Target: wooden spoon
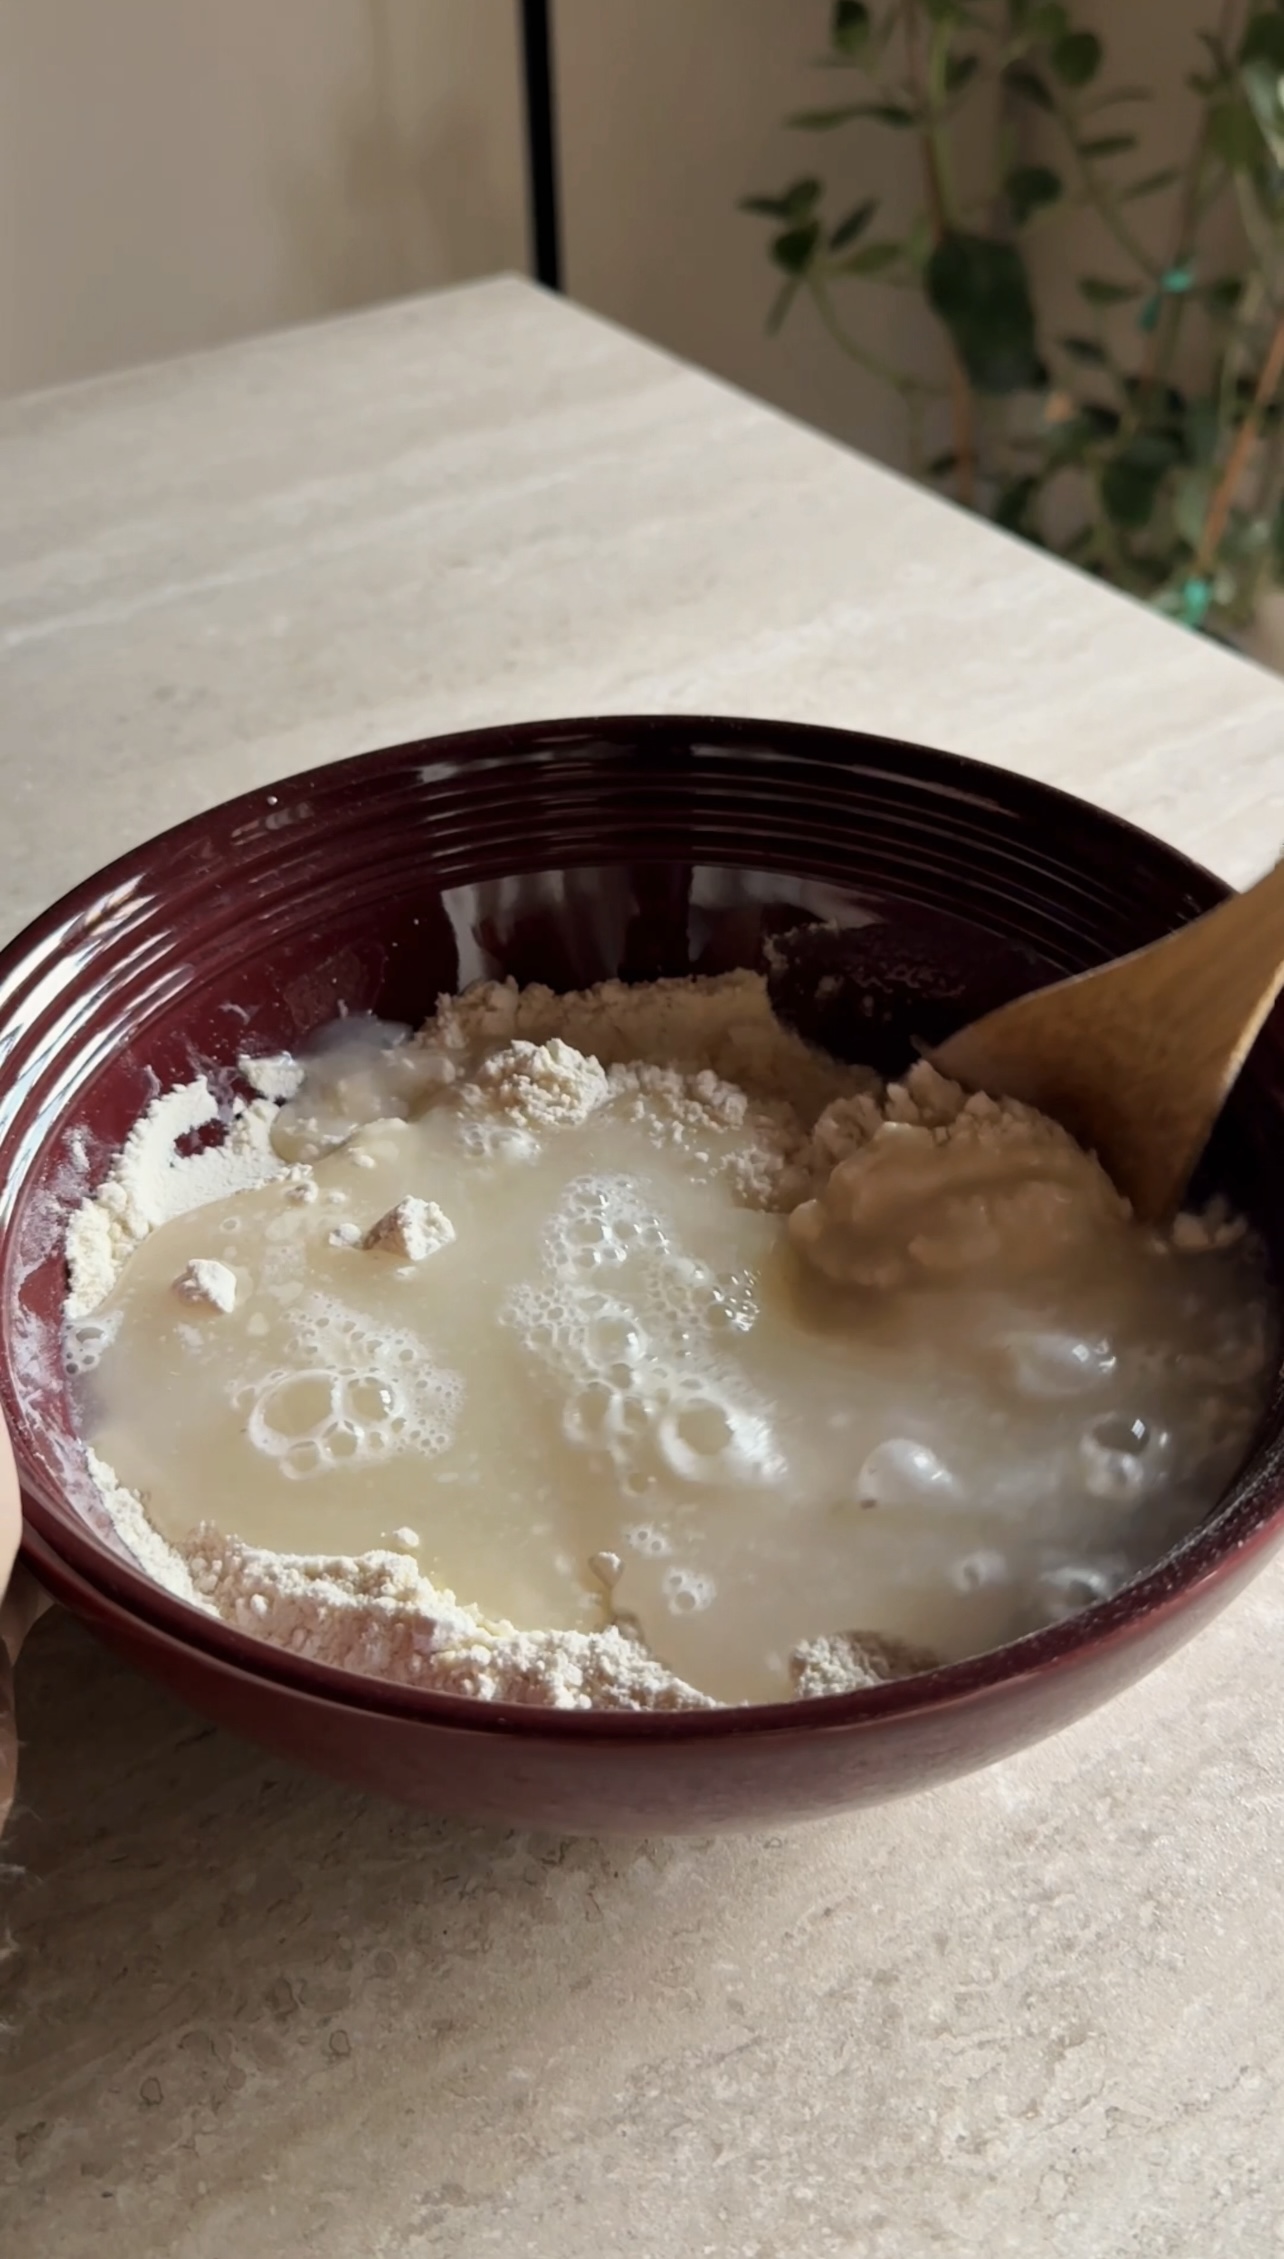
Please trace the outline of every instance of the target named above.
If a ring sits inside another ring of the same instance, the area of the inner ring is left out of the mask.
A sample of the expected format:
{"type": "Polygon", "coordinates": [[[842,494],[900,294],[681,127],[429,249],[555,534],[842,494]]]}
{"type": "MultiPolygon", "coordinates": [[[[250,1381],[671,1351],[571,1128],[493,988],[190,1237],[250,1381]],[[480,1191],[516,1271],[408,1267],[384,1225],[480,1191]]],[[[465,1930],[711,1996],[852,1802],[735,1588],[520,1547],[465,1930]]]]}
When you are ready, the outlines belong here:
{"type": "Polygon", "coordinates": [[[1094,970],[1033,992],[980,1018],[925,1054],[942,1073],[967,1087],[1023,1100],[1058,1120],[1098,1157],[1141,1219],[1160,1222],[1174,1213],[1245,1059],[1284,982],[1284,867],[1282,862],[1255,885],[1153,945],[1094,970]]]}

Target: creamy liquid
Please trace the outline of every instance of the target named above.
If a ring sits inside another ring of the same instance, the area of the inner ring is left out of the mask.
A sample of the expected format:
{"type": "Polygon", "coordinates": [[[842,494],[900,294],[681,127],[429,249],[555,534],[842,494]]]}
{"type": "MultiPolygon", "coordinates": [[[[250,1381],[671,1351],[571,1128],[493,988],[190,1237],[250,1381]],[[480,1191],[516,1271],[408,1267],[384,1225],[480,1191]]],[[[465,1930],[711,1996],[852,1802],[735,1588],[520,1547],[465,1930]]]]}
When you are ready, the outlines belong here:
{"type": "Polygon", "coordinates": [[[906,1639],[953,1658],[992,1646],[1113,1590],[1195,1524],[1235,1471],[1261,1405],[1273,1343],[1257,1260],[1249,1251],[1178,1253],[1104,1211],[1071,1237],[1050,1268],[1003,1261],[906,1292],[852,1291],[801,1259],[781,1218],[742,1205],[730,1173],[751,1132],[636,1118],[638,1100],[612,1099],[583,1121],[525,1130],[464,1110],[411,1045],[389,1050],[365,1027],[315,1060],[303,1098],[282,1112],[276,1137],[287,1157],[349,1140],[315,1161],[311,1188],[279,1181],[163,1224],[134,1253],[110,1298],[71,1334],[86,1436],[172,1539],[205,1520],[258,1546],[312,1555],[404,1546],[439,1587],[520,1628],[592,1630],[623,1614],[674,1673],[723,1701],[774,1700],[790,1693],[789,1652],[801,1642],[853,1628],[906,1639]],[[407,1196],[437,1203],[455,1236],[419,1261],[361,1240],[407,1196]],[[232,1309],[174,1291],[193,1261],[223,1264],[236,1279],[232,1309]]]}

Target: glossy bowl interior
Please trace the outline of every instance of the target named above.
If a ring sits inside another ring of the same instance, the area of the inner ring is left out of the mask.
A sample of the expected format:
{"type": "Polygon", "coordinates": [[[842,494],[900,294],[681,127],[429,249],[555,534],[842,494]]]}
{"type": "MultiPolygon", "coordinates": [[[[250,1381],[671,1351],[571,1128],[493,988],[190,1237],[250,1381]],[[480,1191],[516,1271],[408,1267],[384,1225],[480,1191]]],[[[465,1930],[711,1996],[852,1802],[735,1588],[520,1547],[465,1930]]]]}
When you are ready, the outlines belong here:
{"type": "MultiPolygon", "coordinates": [[[[156,1091],[203,1070],[230,1097],[238,1052],[291,1046],[343,1006],[417,1020],[443,991],[498,973],[560,986],[759,964],[766,937],[791,935],[783,1005],[831,1041],[844,1027],[814,1013],[815,952],[829,952],[865,1011],[860,1048],[895,1066],[916,1033],[930,1039],[1019,989],[1143,944],[1219,900],[1221,884],[1150,837],[1051,790],[955,757],[844,732],[773,723],[644,718],[529,725],[410,745],[328,767],[232,802],[143,846],[57,904],[0,957],[0,1396],[21,1463],[30,1561],[49,1587],[127,1656],[217,1719],[342,1778],[447,1812],[568,1828],[698,1830],[802,1817],[906,1791],[985,1763],[1081,1715],[1175,1648],[1254,1571],[1284,1531],[1284,1405],[1278,1383],[1248,1466],[1217,1510],[1182,1548],[1119,1595],[1054,1629],[912,1681],[802,1705],[668,1715],[560,1713],[477,1702],[373,1682],[259,1643],[186,1607],[141,1574],[107,1527],[80,1458],[58,1359],[65,1221],[156,1091]]],[[[1277,1017],[1257,1044],[1211,1165],[1257,1222],[1284,1272],[1284,1176],[1270,1163],[1284,1141],[1284,1037],[1277,1017]]]]}

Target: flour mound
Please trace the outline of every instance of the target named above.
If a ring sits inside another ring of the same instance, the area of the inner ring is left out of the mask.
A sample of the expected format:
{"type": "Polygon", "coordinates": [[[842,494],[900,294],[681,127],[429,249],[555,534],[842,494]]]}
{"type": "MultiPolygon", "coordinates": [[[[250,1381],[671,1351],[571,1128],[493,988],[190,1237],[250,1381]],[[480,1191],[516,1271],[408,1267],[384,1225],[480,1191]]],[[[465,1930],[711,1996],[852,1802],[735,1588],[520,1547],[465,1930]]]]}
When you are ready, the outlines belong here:
{"type": "Polygon", "coordinates": [[[456,1237],[455,1227],[437,1203],[409,1195],[400,1201],[370,1228],[362,1243],[367,1250],[384,1251],[411,1263],[419,1263],[453,1243],[456,1237]]]}
{"type": "Polygon", "coordinates": [[[194,1592],[226,1622],[311,1660],[406,1685],[477,1699],[567,1709],[663,1710],[715,1707],[709,1698],[676,1677],[616,1625],[598,1632],[520,1631],[504,1620],[492,1621],[431,1584],[406,1553],[380,1550],[357,1557],[284,1555],[254,1548],[206,1526],[194,1533],[181,1549],[194,1592]]]}
{"type": "MultiPolygon", "coordinates": [[[[405,1085],[394,1114],[437,1092],[477,1134],[480,1150],[514,1152],[611,1104],[657,1139],[701,1152],[717,1129],[738,1133],[731,1180],[740,1201],[784,1216],[796,1249],[841,1286],[900,1289],[979,1269],[1027,1242],[1043,1249],[1074,1226],[1084,1200],[1096,1218],[1128,1216],[1101,1169],[1057,1125],[1019,1105],[969,1096],[924,1064],[896,1086],[817,1054],[774,1017],[762,978],[745,973],[632,987],[613,982],[572,996],[494,981],[442,1001],[430,1022],[397,1055],[405,1085]]],[[[173,1546],[151,1524],[144,1501],[90,1451],[88,1467],[119,1537],[149,1575],[195,1608],[315,1661],[438,1692],[563,1709],[661,1710],[714,1708],[712,1699],[671,1672],[610,1609],[621,1557],[599,1553],[589,1567],[601,1590],[602,1628],[586,1631],[521,1630],[434,1586],[413,1557],[415,1531],[396,1532],[392,1547],[355,1556],[284,1554],[253,1547],[205,1523],[173,1546]]],[[[201,1204],[284,1176],[287,1202],[315,1203],[319,1190],[299,1149],[291,1167],[273,1147],[273,1126],[282,1105],[281,1147],[294,1100],[315,1104],[316,1088],[290,1058],[238,1062],[257,1098],[221,1104],[203,1077],[155,1099],[129,1137],[102,1187],[74,1214],[66,1237],[69,1321],[94,1311],[150,1230],[201,1204]]],[[[855,1629],[803,1642],[791,1655],[791,1685],[799,1698],[849,1693],[934,1667],[935,1655],[855,1629]]],[[[365,1233],[365,1246],[414,1265],[450,1241],[454,1228],[434,1203],[406,1197],[365,1233]]],[[[1244,1226],[1221,1208],[1173,1227],[1171,1246],[1186,1252],[1230,1246],[1244,1226]]],[[[345,1085],[346,1135],[370,1115],[345,1085]]],[[[225,1283],[205,1276],[190,1283],[216,1309],[225,1283]]],[[[326,1116],[310,1149],[315,1155],[337,1141],[326,1116]]],[[[335,1242],[356,1244],[360,1229],[337,1217],[335,1242]]]]}
{"type": "Polygon", "coordinates": [[[202,1205],[285,1174],[287,1168],[272,1148],[271,1131],[277,1110],[274,1101],[262,1098],[222,1108],[204,1076],[154,1099],[129,1136],[101,1188],[72,1215],[65,1242],[68,1273],[67,1317],[74,1320],[90,1313],[109,1291],[135,1248],[156,1226],[202,1205]],[[222,1138],[184,1155],[176,1149],[185,1138],[222,1127],[222,1138]]]}
{"type": "Polygon", "coordinates": [[[226,1265],[216,1260],[197,1258],[189,1262],[173,1283],[173,1291],[182,1300],[226,1314],[236,1307],[237,1283],[235,1272],[226,1265]]]}
{"type": "Polygon", "coordinates": [[[866,1632],[849,1632],[808,1640],[794,1650],[790,1660],[790,1672],[796,1698],[815,1698],[852,1693],[938,1668],[941,1659],[929,1650],[903,1641],[866,1632]]]}
{"type": "Polygon", "coordinates": [[[520,1038],[481,1063],[465,1097],[465,1105],[475,1111],[498,1110],[530,1129],[582,1124],[610,1095],[607,1074],[598,1060],[580,1052],[556,1036],[541,1045],[520,1038]]]}

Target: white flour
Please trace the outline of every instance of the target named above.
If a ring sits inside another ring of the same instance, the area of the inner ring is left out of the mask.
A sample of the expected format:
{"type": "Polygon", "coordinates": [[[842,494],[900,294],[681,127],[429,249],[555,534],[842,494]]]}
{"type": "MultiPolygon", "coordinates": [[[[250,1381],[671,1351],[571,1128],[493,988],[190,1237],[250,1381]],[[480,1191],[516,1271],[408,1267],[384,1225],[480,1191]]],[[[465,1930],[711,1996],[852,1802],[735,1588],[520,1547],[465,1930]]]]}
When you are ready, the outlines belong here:
{"type": "MultiPolygon", "coordinates": [[[[606,986],[574,996],[488,983],[442,1004],[419,1038],[397,1055],[408,1095],[451,1084],[479,1139],[528,1139],[560,1123],[581,1123],[609,1097],[679,1139],[716,1123],[750,1130],[748,1158],[738,1166],[738,1194],[747,1204],[788,1213],[798,1249],[836,1280],[901,1286],[919,1269],[966,1267],[987,1252],[950,1234],[958,1204],[943,1203],[940,1229],[923,1231],[924,1193],[943,1170],[959,1190],[1038,1149],[1045,1178],[1049,1148],[1066,1184],[1118,1208],[1106,1178],[1057,1127],[1015,1105],[968,1099],[925,1066],[891,1090],[810,1050],[775,1019],[759,977],[743,972],[713,980],[606,986]]],[[[259,1549],[204,1525],[173,1546],[151,1524],[142,1501],[91,1451],[88,1465],[119,1536],[141,1565],[173,1594],[239,1628],[326,1664],[450,1693],[564,1708],[666,1709],[715,1705],[659,1662],[622,1621],[598,1631],[520,1631],[434,1586],[414,1561],[415,1532],[398,1532],[408,1549],[313,1557],[259,1549]]],[[[240,1062],[258,1097],[227,1112],[220,1142],[183,1158],[175,1142],[218,1121],[218,1105],[203,1079],[156,1099],[133,1131],[103,1186],[74,1215],[66,1238],[72,1346],[137,1246],[159,1223],[232,1192],[288,1175],[291,1197],[307,1203],[319,1194],[306,1161],[285,1162],[272,1145],[316,1157],[381,1109],[349,1081],[330,1091],[287,1058],[240,1062]]],[[[790,1674],[798,1696],[838,1693],[926,1667],[931,1656],[859,1631],[804,1642],[794,1650],[790,1674]]],[[[431,1202],[403,1200],[364,1239],[382,1258],[420,1264],[454,1237],[451,1221],[431,1202]]],[[[197,1264],[175,1284],[181,1293],[230,1309],[222,1264],[197,1264]]],[[[1208,1225],[1182,1220],[1183,1244],[1218,1244],[1237,1227],[1218,1217],[1208,1225]]],[[[1018,1185],[1011,1217],[1013,1233],[1052,1225],[1022,1202],[1018,1185]]],[[[593,1572],[609,1592],[620,1561],[596,1555],[593,1572]]]]}

